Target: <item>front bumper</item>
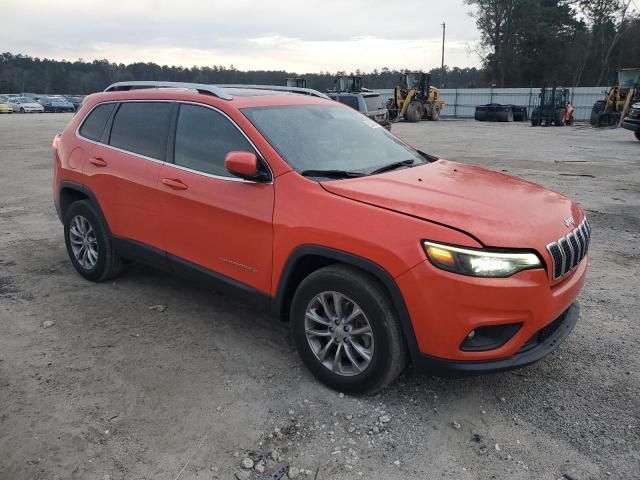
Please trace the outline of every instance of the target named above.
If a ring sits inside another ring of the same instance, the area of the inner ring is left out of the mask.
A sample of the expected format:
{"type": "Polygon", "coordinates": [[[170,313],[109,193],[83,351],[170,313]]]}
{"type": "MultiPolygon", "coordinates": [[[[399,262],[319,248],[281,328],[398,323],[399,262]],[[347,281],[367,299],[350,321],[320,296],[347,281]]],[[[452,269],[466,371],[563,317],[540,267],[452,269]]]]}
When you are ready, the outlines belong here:
{"type": "Polygon", "coordinates": [[[560,316],[540,331],[515,354],[510,357],[496,360],[474,361],[460,361],[443,359],[422,354],[415,363],[416,368],[424,369],[436,374],[447,376],[465,375],[491,373],[524,367],[540,360],[558,347],[571,332],[575,326],[579,317],[579,305],[576,301],[560,316]]]}
{"type": "Polygon", "coordinates": [[[558,282],[552,282],[548,272],[541,268],[522,271],[508,278],[477,278],[444,271],[436,268],[427,260],[406,272],[395,279],[405,301],[417,350],[412,354],[415,363],[449,365],[456,370],[466,370],[492,371],[509,367],[515,361],[518,366],[536,361],[551,350],[541,345],[532,346],[530,340],[540,331],[552,325],[558,318],[565,318],[560,324],[573,326],[578,307],[572,308],[584,284],[588,261],[587,255],[572,272],[558,282]],[[462,348],[469,332],[517,324],[518,330],[494,346],[473,350],[462,348]],[[568,319],[563,317],[566,311],[568,319]]]}

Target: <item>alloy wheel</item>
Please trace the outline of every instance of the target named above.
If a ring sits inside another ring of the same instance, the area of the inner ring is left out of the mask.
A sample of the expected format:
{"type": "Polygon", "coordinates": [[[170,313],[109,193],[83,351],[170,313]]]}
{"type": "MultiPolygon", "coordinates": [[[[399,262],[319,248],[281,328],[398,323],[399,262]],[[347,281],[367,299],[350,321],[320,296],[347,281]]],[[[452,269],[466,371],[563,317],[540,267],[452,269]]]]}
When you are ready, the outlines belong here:
{"type": "Polygon", "coordinates": [[[91,270],[96,266],[98,258],[98,242],[93,228],[88,220],[83,215],[76,215],[71,221],[69,231],[69,238],[73,254],[78,263],[86,270],[91,270]]]}
{"type": "Polygon", "coordinates": [[[305,315],[305,332],[308,343],[317,360],[326,368],[336,374],[344,376],[353,376],[362,373],[370,364],[373,358],[375,345],[373,331],[369,322],[364,312],[353,300],[338,292],[326,291],[315,296],[308,304],[305,315]]]}

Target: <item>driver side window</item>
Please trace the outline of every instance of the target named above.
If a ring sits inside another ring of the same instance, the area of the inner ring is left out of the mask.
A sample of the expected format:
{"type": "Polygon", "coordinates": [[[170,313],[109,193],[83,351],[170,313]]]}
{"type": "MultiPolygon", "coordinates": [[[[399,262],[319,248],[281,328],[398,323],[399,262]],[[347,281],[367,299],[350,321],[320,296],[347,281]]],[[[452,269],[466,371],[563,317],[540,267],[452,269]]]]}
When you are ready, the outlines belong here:
{"type": "Polygon", "coordinates": [[[175,137],[174,164],[197,171],[218,176],[233,177],[224,166],[225,157],[228,152],[235,151],[244,151],[256,153],[251,145],[235,125],[222,114],[210,108],[182,103],[178,116],[175,137]]]}

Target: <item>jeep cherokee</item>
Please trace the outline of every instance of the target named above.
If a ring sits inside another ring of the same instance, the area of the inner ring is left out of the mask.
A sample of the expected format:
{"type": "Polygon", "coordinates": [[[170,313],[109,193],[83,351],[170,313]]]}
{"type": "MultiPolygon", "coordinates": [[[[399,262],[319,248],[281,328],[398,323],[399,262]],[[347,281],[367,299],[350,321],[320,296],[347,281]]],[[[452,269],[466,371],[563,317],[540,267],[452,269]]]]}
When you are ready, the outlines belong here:
{"type": "Polygon", "coordinates": [[[54,198],[71,262],[80,275],[91,281],[104,281],[120,274],[126,261],[137,261],[239,294],[289,323],[297,350],[312,374],[331,387],[345,392],[373,392],[391,383],[409,362],[434,372],[489,372],[524,366],[545,357],[571,332],[578,318],[577,298],[585,279],[591,227],[578,205],[560,194],[523,180],[472,166],[440,159],[416,150],[355,110],[317,95],[265,89],[159,82],[133,82],[113,85],[104,92],[89,96],[63,132],[54,138],[54,198]]]}

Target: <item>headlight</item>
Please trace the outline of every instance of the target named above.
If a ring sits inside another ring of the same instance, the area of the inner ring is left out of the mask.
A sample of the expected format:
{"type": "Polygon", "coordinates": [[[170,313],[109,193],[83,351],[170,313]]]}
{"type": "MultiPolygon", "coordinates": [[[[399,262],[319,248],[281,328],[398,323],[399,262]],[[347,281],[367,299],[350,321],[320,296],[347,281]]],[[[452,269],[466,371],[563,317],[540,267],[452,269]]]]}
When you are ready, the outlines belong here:
{"type": "Polygon", "coordinates": [[[458,247],[423,241],[423,247],[431,263],[441,269],[460,274],[479,277],[508,277],[520,271],[533,268],[542,268],[542,263],[536,253],[526,252],[496,252],[458,247]]]}

